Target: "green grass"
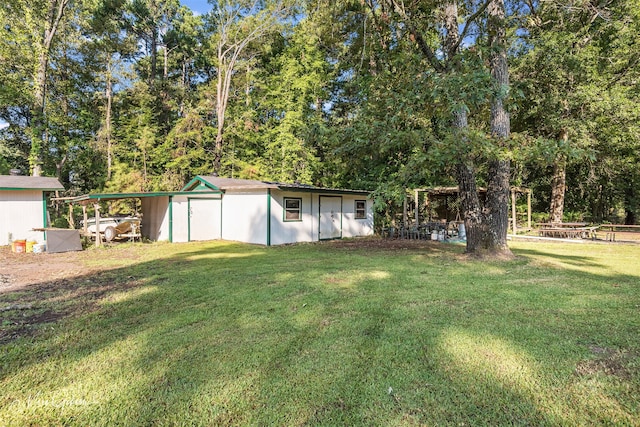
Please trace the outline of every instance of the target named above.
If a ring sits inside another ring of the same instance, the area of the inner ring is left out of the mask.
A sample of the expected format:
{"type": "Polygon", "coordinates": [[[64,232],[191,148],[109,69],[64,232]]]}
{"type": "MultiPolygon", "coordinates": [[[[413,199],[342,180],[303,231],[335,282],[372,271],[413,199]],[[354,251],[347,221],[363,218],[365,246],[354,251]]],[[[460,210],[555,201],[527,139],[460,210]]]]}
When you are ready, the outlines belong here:
{"type": "MultiPolygon", "coordinates": [[[[0,294],[0,307],[30,300],[37,310],[61,314],[57,319],[22,331],[22,337],[0,345],[0,425],[445,425],[640,425],[640,245],[511,243],[517,260],[490,262],[464,259],[461,246],[434,244],[425,249],[384,250],[342,246],[339,242],[268,248],[230,243],[213,242],[198,244],[137,245],[90,251],[82,259],[88,266],[109,265],[108,271],[79,278],[62,290],[42,289],[37,293],[0,294]]],[[[15,311],[0,312],[0,324],[11,324],[15,311]]]]}

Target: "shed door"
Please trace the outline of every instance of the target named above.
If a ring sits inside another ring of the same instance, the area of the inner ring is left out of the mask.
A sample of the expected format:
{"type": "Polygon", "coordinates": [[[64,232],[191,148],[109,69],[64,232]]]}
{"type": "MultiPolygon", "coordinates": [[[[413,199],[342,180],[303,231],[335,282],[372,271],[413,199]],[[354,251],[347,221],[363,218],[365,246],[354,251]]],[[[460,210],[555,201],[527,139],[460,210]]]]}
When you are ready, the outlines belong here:
{"type": "Polygon", "coordinates": [[[212,240],[221,238],[221,199],[210,199],[190,198],[188,200],[189,218],[188,241],[212,240]]]}
{"type": "Polygon", "coordinates": [[[342,214],[341,210],[342,206],[342,197],[320,196],[319,201],[320,220],[319,223],[319,240],[341,238],[342,234],[342,214]]]}

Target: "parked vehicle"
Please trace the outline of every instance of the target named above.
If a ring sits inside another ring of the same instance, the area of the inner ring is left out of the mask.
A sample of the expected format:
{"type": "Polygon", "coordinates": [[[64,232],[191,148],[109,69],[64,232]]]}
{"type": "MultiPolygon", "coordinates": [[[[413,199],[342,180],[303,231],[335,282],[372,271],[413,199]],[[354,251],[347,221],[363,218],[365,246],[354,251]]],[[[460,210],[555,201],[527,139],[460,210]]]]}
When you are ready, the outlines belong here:
{"type": "MultiPolygon", "coordinates": [[[[128,216],[116,216],[114,217],[108,217],[100,218],[100,222],[99,227],[96,227],[95,218],[89,218],[87,221],[87,232],[94,236],[97,229],[104,236],[104,240],[111,241],[119,237],[139,237],[140,229],[140,218],[128,216]]],[[[84,229],[84,220],[81,223],[84,229]]]]}

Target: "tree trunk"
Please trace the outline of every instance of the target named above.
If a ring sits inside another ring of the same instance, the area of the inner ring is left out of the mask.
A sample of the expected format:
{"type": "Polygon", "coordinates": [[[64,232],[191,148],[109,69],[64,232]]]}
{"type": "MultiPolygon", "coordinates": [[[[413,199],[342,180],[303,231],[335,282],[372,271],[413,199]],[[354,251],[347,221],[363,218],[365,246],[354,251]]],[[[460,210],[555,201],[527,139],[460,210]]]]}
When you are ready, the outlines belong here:
{"type": "MultiPolygon", "coordinates": [[[[488,20],[491,74],[495,87],[495,94],[492,101],[491,110],[491,134],[497,146],[504,148],[510,135],[510,119],[504,105],[509,89],[509,77],[506,47],[505,14],[504,0],[492,0],[488,6],[489,22],[488,20]]],[[[508,221],[509,217],[508,212],[510,181],[510,160],[498,158],[490,162],[488,170],[489,175],[488,180],[485,212],[486,232],[482,250],[489,255],[512,256],[507,244],[508,221]]]]}
{"type": "Polygon", "coordinates": [[[113,93],[112,87],[111,68],[111,60],[109,59],[107,64],[108,70],[107,69],[106,90],[106,102],[105,123],[105,137],[107,148],[107,181],[111,180],[112,170],[112,151],[111,128],[112,103],[113,93]]]}
{"type": "Polygon", "coordinates": [[[555,223],[561,223],[563,220],[563,214],[565,193],[566,181],[566,161],[564,156],[559,156],[554,163],[553,168],[553,173],[551,186],[550,217],[550,222],[555,223]]]}
{"type": "MultiPolygon", "coordinates": [[[[561,223],[563,220],[563,216],[566,182],[566,158],[563,154],[559,154],[556,158],[553,167],[553,173],[551,187],[550,218],[550,222],[555,223],[561,223]]],[[[568,134],[566,130],[563,130],[561,134],[561,139],[566,143],[568,139],[568,134]]]]}
{"type": "Polygon", "coordinates": [[[625,192],[625,214],[624,225],[635,225],[637,216],[636,212],[638,208],[638,203],[636,186],[637,184],[635,179],[631,179],[627,184],[628,186],[625,192]]]}
{"type": "Polygon", "coordinates": [[[34,104],[32,110],[32,143],[29,160],[33,176],[38,176],[42,173],[43,153],[46,144],[45,119],[45,105],[47,72],[49,56],[51,45],[69,0],[49,0],[48,4],[49,8],[47,17],[47,21],[40,47],[39,58],[34,85],[34,104]]]}
{"type": "MultiPolygon", "coordinates": [[[[43,160],[42,153],[46,143],[46,139],[44,130],[45,126],[45,107],[46,85],[48,62],[48,50],[43,47],[39,57],[38,66],[34,91],[34,101],[32,121],[32,142],[30,156],[29,160],[33,176],[40,176],[42,172],[42,166],[43,160]]],[[[45,39],[48,37],[45,34],[45,39]]]]}
{"type": "Polygon", "coordinates": [[[150,56],[151,54],[150,63],[150,67],[149,84],[152,88],[154,85],[157,73],[157,45],[158,31],[156,27],[153,27],[151,34],[151,39],[150,56]]]}
{"type": "MultiPolygon", "coordinates": [[[[466,244],[467,252],[472,253],[481,244],[484,234],[484,226],[481,213],[481,206],[477,191],[475,166],[473,160],[468,157],[462,159],[456,167],[459,195],[466,233],[466,244]]],[[[447,69],[454,71],[457,67],[456,58],[458,54],[459,38],[457,1],[453,0],[445,4],[444,11],[446,35],[445,40],[445,49],[447,56],[448,65],[447,69]]],[[[465,105],[453,112],[452,126],[459,139],[461,144],[467,144],[465,133],[468,127],[468,113],[465,105]]]]}

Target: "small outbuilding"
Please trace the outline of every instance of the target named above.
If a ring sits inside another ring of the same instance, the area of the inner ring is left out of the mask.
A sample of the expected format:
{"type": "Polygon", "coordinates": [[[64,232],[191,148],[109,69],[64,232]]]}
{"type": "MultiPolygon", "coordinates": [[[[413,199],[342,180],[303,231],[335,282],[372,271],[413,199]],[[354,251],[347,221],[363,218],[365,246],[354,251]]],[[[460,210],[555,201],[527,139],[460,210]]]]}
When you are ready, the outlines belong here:
{"type": "Polygon", "coordinates": [[[0,246],[7,245],[13,240],[26,239],[41,241],[45,240],[44,231],[33,231],[33,229],[42,229],[48,227],[47,194],[54,191],[64,190],[64,188],[56,178],[13,175],[0,175],[0,246]]]}
{"type": "Polygon", "coordinates": [[[125,194],[93,194],[74,198],[73,203],[92,204],[98,208],[101,201],[129,198],[140,199],[141,231],[143,237],[155,241],[185,242],[204,240],[226,240],[265,245],[274,245],[372,235],[374,231],[373,224],[373,206],[369,191],[323,188],[298,183],[291,184],[210,176],[197,176],[180,191],[125,194]]]}
{"type": "Polygon", "coordinates": [[[369,191],[325,188],[296,183],[285,183],[204,176],[197,176],[183,188],[184,196],[173,198],[174,227],[173,232],[174,241],[183,240],[187,237],[184,229],[179,231],[177,225],[187,223],[190,229],[200,229],[201,225],[193,219],[198,217],[210,224],[206,229],[211,229],[213,238],[266,245],[275,245],[373,235],[374,229],[373,206],[369,191]],[[191,199],[188,193],[207,191],[221,192],[220,197],[204,201],[191,199]]]}

